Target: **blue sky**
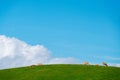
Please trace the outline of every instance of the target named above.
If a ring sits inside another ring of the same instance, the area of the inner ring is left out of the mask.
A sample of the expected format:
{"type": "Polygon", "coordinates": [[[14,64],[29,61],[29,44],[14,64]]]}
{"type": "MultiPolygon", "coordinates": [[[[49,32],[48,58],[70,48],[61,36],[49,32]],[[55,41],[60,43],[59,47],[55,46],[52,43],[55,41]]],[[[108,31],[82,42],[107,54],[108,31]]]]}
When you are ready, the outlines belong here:
{"type": "Polygon", "coordinates": [[[84,61],[88,61],[92,63],[100,63],[103,61],[105,61],[109,63],[120,63],[120,4],[119,6],[120,2],[119,0],[0,0],[0,33],[1,35],[5,35],[11,37],[15,37],[29,44],[34,45],[41,44],[48,48],[52,53],[53,57],[73,57],[77,59],[81,62],[84,61]]]}

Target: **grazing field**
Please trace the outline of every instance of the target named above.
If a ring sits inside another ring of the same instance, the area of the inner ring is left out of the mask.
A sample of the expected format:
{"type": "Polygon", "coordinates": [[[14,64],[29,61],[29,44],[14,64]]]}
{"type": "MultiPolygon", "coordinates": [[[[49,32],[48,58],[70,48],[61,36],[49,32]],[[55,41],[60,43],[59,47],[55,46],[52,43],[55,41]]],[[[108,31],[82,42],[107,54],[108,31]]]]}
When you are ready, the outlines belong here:
{"type": "Polygon", "coordinates": [[[30,66],[18,68],[14,68],[8,69],[0,70],[0,80],[120,80],[120,68],[116,67],[109,67],[101,66],[85,65],[64,64],[60,64],[58,65],[46,65],[36,66],[30,67],[30,66]]]}

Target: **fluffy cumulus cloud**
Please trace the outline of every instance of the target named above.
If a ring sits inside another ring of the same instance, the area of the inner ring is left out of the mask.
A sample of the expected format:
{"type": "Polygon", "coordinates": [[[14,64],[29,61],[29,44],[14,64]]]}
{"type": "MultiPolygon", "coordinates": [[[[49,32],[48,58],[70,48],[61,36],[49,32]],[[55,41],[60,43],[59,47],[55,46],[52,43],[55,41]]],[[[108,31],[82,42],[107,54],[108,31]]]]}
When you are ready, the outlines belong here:
{"type": "Polygon", "coordinates": [[[7,37],[3,35],[0,35],[0,67],[1,69],[4,68],[16,67],[29,65],[34,64],[40,63],[47,64],[62,64],[66,63],[64,64],[71,63],[77,63],[77,61],[73,58],[51,58],[51,55],[49,50],[42,45],[35,45],[33,46],[28,44],[23,41],[20,40],[13,37],[7,37]]]}

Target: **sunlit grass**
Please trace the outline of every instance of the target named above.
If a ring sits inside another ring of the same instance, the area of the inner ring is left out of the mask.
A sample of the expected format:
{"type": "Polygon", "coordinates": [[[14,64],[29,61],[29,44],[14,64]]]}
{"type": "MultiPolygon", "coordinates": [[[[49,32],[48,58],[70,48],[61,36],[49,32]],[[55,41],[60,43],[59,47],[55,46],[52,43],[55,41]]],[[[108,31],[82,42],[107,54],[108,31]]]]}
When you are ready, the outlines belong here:
{"type": "Polygon", "coordinates": [[[120,68],[114,67],[107,67],[101,66],[85,65],[80,65],[61,64],[57,65],[49,65],[35,66],[31,68],[30,66],[26,67],[16,68],[1,70],[0,71],[0,80],[120,80],[120,75],[119,77],[120,72],[120,68]]]}

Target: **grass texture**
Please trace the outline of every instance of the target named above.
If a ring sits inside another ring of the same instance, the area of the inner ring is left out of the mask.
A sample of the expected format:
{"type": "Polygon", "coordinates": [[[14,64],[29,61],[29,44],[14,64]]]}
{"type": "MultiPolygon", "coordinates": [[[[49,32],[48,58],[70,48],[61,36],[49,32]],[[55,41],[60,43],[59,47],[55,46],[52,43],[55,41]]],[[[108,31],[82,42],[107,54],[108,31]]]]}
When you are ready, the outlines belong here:
{"type": "Polygon", "coordinates": [[[9,69],[0,70],[0,80],[120,80],[120,68],[116,67],[109,67],[101,66],[87,65],[71,64],[59,64],[57,65],[47,65],[35,66],[31,67],[29,66],[17,68],[13,68],[9,69]]]}

